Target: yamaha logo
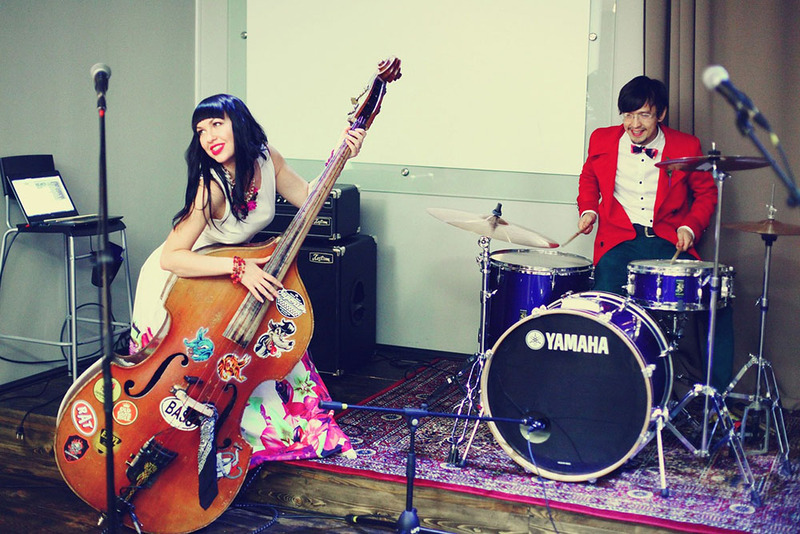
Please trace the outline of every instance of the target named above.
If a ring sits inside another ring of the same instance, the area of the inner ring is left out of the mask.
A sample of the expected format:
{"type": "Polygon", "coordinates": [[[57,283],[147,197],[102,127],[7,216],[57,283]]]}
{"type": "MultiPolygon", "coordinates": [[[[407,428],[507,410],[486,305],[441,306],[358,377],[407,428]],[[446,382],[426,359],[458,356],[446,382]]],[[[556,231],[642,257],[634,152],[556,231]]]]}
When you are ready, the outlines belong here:
{"type": "Polygon", "coordinates": [[[540,350],[546,346],[548,350],[555,351],[576,352],[596,354],[609,354],[608,337],[602,336],[554,332],[547,332],[543,333],[538,330],[532,330],[527,333],[525,340],[528,347],[533,350],[540,350]]]}

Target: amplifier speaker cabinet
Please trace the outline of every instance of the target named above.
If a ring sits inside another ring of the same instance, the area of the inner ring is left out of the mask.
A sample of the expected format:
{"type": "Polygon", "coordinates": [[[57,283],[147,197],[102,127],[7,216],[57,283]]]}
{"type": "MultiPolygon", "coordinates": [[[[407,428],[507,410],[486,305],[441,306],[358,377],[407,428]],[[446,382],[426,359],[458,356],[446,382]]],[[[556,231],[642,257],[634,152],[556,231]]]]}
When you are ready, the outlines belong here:
{"type": "Polygon", "coordinates": [[[375,240],[371,236],[358,234],[334,243],[321,241],[317,244],[306,241],[298,253],[297,264],[300,276],[308,292],[314,315],[314,332],[308,348],[318,370],[339,375],[357,368],[371,358],[376,346],[376,301],[377,249],[375,240]]]}
{"type": "MultiPolygon", "coordinates": [[[[341,184],[335,186],[324,203],[308,234],[312,238],[322,238],[334,241],[358,233],[360,229],[360,192],[357,186],[350,184],[341,184]]],[[[274,219],[264,230],[270,236],[281,234],[286,230],[296,214],[299,210],[280,195],[276,193],[276,213],[274,219]]]]}

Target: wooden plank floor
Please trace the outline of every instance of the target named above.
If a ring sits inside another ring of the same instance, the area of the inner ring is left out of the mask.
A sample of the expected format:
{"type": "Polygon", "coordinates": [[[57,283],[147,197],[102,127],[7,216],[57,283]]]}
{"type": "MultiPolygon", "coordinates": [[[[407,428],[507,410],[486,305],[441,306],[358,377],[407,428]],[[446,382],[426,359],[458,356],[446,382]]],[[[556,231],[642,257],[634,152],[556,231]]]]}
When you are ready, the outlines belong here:
{"type": "MultiPolygon", "coordinates": [[[[211,525],[199,531],[203,534],[220,534],[263,531],[277,533],[369,533],[395,532],[394,523],[406,506],[406,484],[373,480],[363,477],[334,474],[296,464],[272,463],[265,465],[239,500],[255,506],[245,509],[231,508],[211,525]],[[387,526],[351,522],[353,517],[380,517],[387,526]]],[[[61,478],[54,461],[52,439],[58,405],[69,384],[68,377],[62,376],[45,383],[38,383],[0,395],[0,533],[63,533],[102,532],[97,525],[98,513],[73,494],[61,478]],[[25,418],[25,411],[50,399],[55,400],[25,418]],[[15,438],[24,416],[24,440],[15,438]]],[[[617,533],[621,531],[639,533],[661,533],[673,531],[640,525],[626,524],[564,511],[448,491],[415,485],[413,502],[423,526],[430,532],[522,534],[528,532],[555,532],[578,534],[617,533]]],[[[374,360],[359,371],[339,376],[323,376],[334,400],[353,404],[388,387],[424,362],[412,357],[383,354],[379,353],[374,360]]]]}
{"type": "MultiPolygon", "coordinates": [[[[53,434],[58,406],[71,381],[64,372],[54,377],[41,379],[23,387],[11,389],[5,388],[0,396],[0,533],[63,533],[102,532],[97,524],[99,513],[87,505],[69,489],[60,476],[53,455],[53,434]],[[35,407],[35,412],[27,415],[27,411],[35,407]],[[23,439],[17,439],[21,432],[23,439]]],[[[230,509],[211,525],[198,532],[205,534],[219,534],[250,532],[270,524],[268,531],[278,533],[350,532],[355,534],[391,532],[396,529],[372,525],[351,524],[345,521],[344,515],[362,513],[354,510],[334,516],[326,510],[300,510],[290,501],[262,505],[246,509],[230,509]]],[[[361,370],[339,376],[323,375],[334,401],[355,403],[388,387],[403,377],[406,372],[419,366],[421,362],[414,358],[389,357],[377,354],[373,361],[361,370]]],[[[397,518],[387,517],[390,523],[397,518]]],[[[343,493],[342,501],[349,500],[343,493]]]]}

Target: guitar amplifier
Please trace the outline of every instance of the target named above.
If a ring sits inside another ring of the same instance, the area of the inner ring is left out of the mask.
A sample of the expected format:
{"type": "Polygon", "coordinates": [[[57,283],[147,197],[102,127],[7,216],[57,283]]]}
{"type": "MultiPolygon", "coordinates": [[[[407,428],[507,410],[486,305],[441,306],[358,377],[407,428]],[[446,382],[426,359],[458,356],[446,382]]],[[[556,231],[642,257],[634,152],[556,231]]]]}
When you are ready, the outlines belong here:
{"type": "Polygon", "coordinates": [[[355,369],[369,361],[376,347],[376,311],[377,247],[374,238],[368,235],[358,234],[334,243],[322,241],[304,243],[297,255],[298,272],[307,290],[314,316],[314,330],[308,350],[318,370],[339,375],[355,369]]]}
{"type": "MultiPolygon", "coordinates": [[[[358,233],[360,229],[360,192],[357,186],[350,184],[343,184],[334,187],[320,210],[308,233],[308,237],[323,238],[333,241],[358,233]]],[[[276,193],[276,213],[274,219],[263,231],[270,236],[282,234],[288,227],[299,210],[280,195],[276,193]]]]}

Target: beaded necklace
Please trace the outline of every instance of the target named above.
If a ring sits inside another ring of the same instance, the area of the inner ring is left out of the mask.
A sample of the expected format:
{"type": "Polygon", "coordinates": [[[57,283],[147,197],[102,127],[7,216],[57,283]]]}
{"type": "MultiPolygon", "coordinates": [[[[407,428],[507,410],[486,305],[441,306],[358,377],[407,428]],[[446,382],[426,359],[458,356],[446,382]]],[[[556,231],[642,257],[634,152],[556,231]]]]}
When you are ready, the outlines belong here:
{"type": "MultiPolygon", "coordinates": [[[[245,215],[251,211],[255,210],[257,206],[257,202],[255,199],[258,193],[259,189],[255,187],[254,181],[251,181],[250,187],[247,190],[244,195],[244,203],[233,207],[239,213],[245,215]]],[[[230,173],[227,168],[223,167],[225,177],[231,191],[232,191],[235,184],[235,178],[230,173]]]]}

